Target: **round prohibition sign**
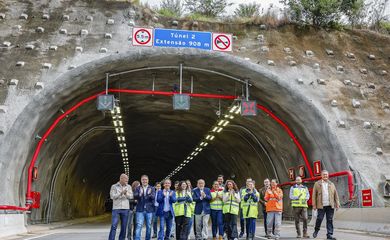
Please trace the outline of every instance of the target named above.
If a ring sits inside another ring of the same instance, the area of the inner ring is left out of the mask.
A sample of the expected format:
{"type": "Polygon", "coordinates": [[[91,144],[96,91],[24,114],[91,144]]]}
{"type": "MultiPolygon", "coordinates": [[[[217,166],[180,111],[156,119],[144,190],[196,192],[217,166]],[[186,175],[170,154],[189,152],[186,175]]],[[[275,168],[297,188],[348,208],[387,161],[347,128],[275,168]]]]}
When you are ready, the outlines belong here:
{"type": "Polygon", "coordinates": [[[225,50],[229,48],[231,43],[229,38],[225,35],[221,34],[222,35],[219,35],[215,38],[214,43],[217,48],[221,50],[225,50]]]}
{"type": "Polygon", "coordinates": [[[139,29],[139,30],[135,32],[135,41],[139,44],[144,45],[149,43],[151,39],[151,34],[145,29],[139,29]]]}

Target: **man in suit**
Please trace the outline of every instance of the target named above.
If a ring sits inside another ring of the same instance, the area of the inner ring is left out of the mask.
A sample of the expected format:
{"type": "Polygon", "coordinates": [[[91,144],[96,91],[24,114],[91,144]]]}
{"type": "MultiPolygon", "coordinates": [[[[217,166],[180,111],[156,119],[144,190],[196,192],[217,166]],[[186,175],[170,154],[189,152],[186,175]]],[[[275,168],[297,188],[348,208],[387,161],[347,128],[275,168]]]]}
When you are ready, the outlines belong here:
{"type": "Polygon", "coordinates": [[[313,189],[312,200],[313,210],[317,210],[318,212],[317,218],[315,226],[315,230],[312,237],[316,238],[320,229],[321,224],[325,215],[326,217],[327,239],[336,240],[333,236],[333,222],[334,210],[339,208],[340,204],[339,201],[339,197],[335,186],[329,179],[329,175],[328,171],[324,170],[321,173],[321,180],[317,181],[314,185],[313,189]]]}
{"type": "Polygon", "coordinates": [[[158,240],[169,240],[171,232],[172,227],[172,223],[175,216],[174,213],[173,205],[176,201],[176,195],[175,191],[171,190],[171,181],[170,179],[166,179],[163,183],[163,189],[158,191],[157,197],[157,201],[159,204],[157,209],[156,214],[160,219],[160,229],[158,235],[158,240]],[[166,226],[165,236],[164,234],[164,226],[166,226]]]}
{"type": "Polygon", "coordinates": [[[136,225],[135,240],[141,240],[141,232],[144,222],[146,222],[146,233],[145,240],[151,240],[151,226],[153,214],[155,210],[155,205],[154,207],[155,199],[155,188],[149,185],[149,179],[147,175],[141,175],[141,186],[137,187],[134,193],[134,197],[137,201],[136,212],[136,225]]]}
{"type": "Polygon", "coordinates": [[[193,199],[196,203],[195,208],[195,213],[196,235],[196,240],[203,240],[208,239],[208,223],[210,216],[210,212],[211,212],[210,208],[211,194],[210,189],[205,187],[205,182],[203,179],[199,179],[197,183],[197,188],[192,191],[193,199]]]}

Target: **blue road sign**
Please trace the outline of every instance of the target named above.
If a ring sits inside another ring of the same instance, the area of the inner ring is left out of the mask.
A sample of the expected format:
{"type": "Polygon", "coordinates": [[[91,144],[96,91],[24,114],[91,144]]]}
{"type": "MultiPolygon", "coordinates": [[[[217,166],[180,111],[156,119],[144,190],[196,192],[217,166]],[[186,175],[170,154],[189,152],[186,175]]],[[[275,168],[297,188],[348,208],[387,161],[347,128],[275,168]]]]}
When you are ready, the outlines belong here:
{"type": "Polygon", "coordinates": [[[210,32],[188,31],[182,30],[162,29],[156,28],[154,32],[154,46],[161,47],[189,48],[194,48],[206,50],[211,50],[212,46],[211,42],[212,40],[212,33],[210,32]]]}

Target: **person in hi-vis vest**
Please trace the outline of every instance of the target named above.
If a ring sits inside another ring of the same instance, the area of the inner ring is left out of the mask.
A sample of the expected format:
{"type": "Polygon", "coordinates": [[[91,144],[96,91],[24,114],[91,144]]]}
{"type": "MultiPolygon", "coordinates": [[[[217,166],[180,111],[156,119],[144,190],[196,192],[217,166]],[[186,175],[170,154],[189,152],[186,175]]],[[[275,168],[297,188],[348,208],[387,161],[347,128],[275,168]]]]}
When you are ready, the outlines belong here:
{"type": "Polygon", "coordinates": [[[227,240],[234,240],[238,239],[237,224],[237,218],[239,214],[239,210],[240,202],[241,201],[239,191],[236,184],[233,180],[227,180],[225,186],[225,188],[223,198],[223,207],[224,221],[226,225],[226,228],[227,240]]]}
{"type": "Polygon", "coordinates": [[[301,238],[302,237],[301,233],[300,224],[300,218],[302,218],[303,222],[303,237],[305,238],[309,238],[309,236],[307,232],[307,223],[308,215],[307,210],[308,206],[307,202],[310,198],[310,194],[306,186],[303,185],[301,177],[297,177],[295,182],[297,183],[290,188],[289,196],[291,200],[291,204],[293,208],[293,210],[295,221],[295,225],[297,233],[297,238],[301,238]]]}
{"type": "Polygon", "coordinates": [[[212,196],[210,203],[211,214],[212,226],[212,232],[213,240],[217,240],[217,233],[219,233],[219,240],[223,240],[224,231],[223,210],[222,212],[223,206],[223,196],[224,192],[223,189],[221,189],[218,181],[214,181],[213,186],[211,190],[211,198],[212,196]]]}
{"type": "Polygon", "coordinates": [[[257,190],[255,188],[254,183],[253,181],[246,185],[248,185],[248,187],[243,195],[242,208],[243,217],[244,217],[246,224],[246,234],[247,232],[246,239],[249,240],[253,240],[255,236],[256,224],[256,220],[258,216],[258,203],[260,195],[259,194],[257,190]]]}

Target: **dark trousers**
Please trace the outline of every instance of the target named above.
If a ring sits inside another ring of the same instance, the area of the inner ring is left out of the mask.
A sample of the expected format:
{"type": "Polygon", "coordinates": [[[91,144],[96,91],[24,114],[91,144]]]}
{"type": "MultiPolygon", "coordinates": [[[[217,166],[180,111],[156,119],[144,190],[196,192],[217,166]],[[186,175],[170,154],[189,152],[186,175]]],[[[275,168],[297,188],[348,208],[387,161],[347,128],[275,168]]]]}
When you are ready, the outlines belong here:
{"type": "Polygon", "coordinates": [[[307,234],[307,221],[308,219],[307,208],[303,207],[293,207],[293,208],[295,223],[296,230],[298,235],[301,235],[300,223],[300,219],[302,218],[303,226],[303,233],[304,235],[307,234]]]}
{"type": "Polygon", "coordinates": [[[240,219],[240,233],[244,233],[245,225],[245,220],[243,216],[242,208],[241,207],[239,211],[240,219]]]}
{"type": "MultiPolygon", "coordinates": [[[[264,210],[263,210],[264,226],[265,233],[267,236],[267,212],[265,211],[265,207],[263,208],[264,210]]],[[[273,224],[272,234],[274,234],[275,226],[275,224],[273,224]]]]}
{"type": "Polygon", "coordinates": [[[254,238],[255,234],[256,226],[256,218],[247,218],[245,219],[246,223],[246,228],[247,238],[254,238]]]}
{"type": "Polygon", "coordinates": [[[237,215],[232,214],[228,213],[226,213],[225,216],[225,221],[227,233],[227,238],[228,240],[232,240],[236,238],[238,238],[237,223],[237,215]]]}
{"type": "Polygon", "coordinates": [[[126,231],[128,218],[129,210],[127,209],[114,209],[116,210],[112,210],[112,222],[108,240],[115,240],[116,232],[119,221],[120,219],[121,223],[121,228],[119,238],[119,240],[124,240],[126,236],[126,231]]]}
{"type": "Polygon", "coordinates": [[[177,216],[179,217],[175,217],[176,231],[176,239],[179,240],[187,240],[189,235],[189,226],[188,228],[190,218],[188,218],[184,216],[177,216]]]}
{"type": "Polygon", "coordinates": [[[158,235],[158,240],[168,240],[170,237],[172,227],[173,217],[171,212],[169,210],[168,212],[164,212],[164,216],[160,216],[160,229],[158,235]],[[164,233],[164,227],[166,228],[165,232],[165,236],[164,233]]]}
{"type": "Polygon", "coordinates": [[[158,231],[158,227],[157,226],[158,222],[158,218],[160,218],[156,215],[156,211],[155,213],[153,213],[152,221],[153,227],[153,235],[157,235],[158,231]]]}
{"type": "Polygon", "coordinates": [[[224,227],[222,210],[215,210],[211,209],[212,230],[212,234],[213,238],[217,237],[217,231],[219,234],[219,236],[223,236],[224,234],[224,227]]]}
{"type": "Polygon", "coordinates": [[[328,237],[333,235],[333,223],[334,209],[329,206],[324,206],[323,209],[318,209],[318,213],[316,222],[315,227],[315,231],[318,232],[322,223],[323,219],[326,213],[326,221],[327,235],[328,237]]]}

